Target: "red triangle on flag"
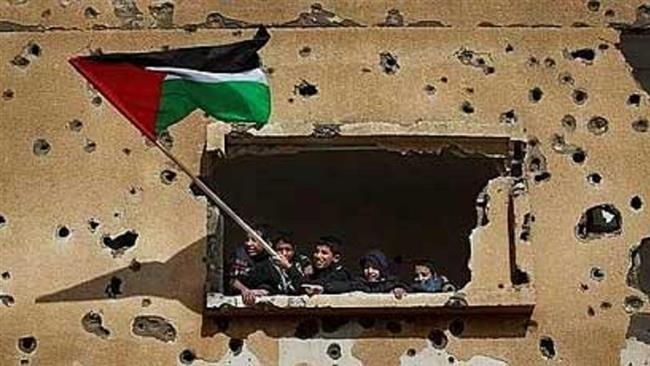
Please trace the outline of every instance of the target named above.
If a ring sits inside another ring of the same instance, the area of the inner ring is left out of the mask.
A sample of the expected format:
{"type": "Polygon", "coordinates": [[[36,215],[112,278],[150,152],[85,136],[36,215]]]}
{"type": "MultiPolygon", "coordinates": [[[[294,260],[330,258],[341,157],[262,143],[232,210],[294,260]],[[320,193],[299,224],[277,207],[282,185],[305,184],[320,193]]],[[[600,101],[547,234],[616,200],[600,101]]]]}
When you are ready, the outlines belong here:
{"type": "Polygon", "coordinates": [[[166,74],[161,72],[151,71],[126,63],[118,63],[93,61],[86,57],[76,57],[68,60],[97,90],[143,133],[148,137],[155,140],[155,125],[160,101],[162,85],[166,74]]]}

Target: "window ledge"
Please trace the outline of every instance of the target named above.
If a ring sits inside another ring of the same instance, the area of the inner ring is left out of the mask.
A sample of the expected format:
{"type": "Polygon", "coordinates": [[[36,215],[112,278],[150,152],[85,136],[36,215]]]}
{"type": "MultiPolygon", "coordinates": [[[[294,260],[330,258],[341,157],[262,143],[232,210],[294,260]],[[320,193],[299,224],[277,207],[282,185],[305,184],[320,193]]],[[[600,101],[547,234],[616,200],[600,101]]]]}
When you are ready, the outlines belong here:
{"type": "Polygon", "coordinates": [[[309,313],[314,314],[331,312],[342,313],[378,312],[401,313],[419,312],[438,313],[458,312],[471,313],[530,314],[535,304],[534,295],[534,290],[530,288],[519,289],[505,289],[497,291],[472,291],[466,294],[460,292],[452,293],[411,293],[398,300],[391,294],[371,294],[360,292],[333,295],[299,296],[288,296],[284,295],[260,297],[254,306],[248,306],[243,303],[240,296],[226,296],[220,293],[207,293],[206,310],[214,315],[295,314],[309,313]]]}

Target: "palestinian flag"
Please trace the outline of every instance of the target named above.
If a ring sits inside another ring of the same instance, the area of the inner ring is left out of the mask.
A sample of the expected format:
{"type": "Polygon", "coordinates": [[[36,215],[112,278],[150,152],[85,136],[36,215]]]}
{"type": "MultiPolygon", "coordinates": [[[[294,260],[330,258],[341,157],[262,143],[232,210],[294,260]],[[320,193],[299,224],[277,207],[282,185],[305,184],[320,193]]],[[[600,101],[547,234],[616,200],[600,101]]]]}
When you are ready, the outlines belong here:
{"type": "Polygon", "coordinates": [[[196,47],[145,53],[116,53],[72,58],[70,62],[94,87],[147,136],[154,139],[161,132],[199,108],[216,119],[227,122],[253,122],[260,126],[269,120],[271,105],[270,91],[257,51],[266,44],[270,37],[265,28],[261,26],[253,39],[225,45],[196,47]]]}

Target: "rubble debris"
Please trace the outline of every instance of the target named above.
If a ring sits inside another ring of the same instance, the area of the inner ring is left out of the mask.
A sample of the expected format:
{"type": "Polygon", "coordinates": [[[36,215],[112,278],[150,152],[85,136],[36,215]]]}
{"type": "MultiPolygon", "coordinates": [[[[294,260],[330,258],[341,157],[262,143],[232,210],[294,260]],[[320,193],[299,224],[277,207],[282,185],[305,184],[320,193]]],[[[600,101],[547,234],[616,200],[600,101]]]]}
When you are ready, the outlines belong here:
{"type": "Polygon", "coordinates": [[[633,106],[638,107],[640,106],[641,98],[640,94],[639,94],[633,93],[635,94],[632,94],[628,97],[627,104],[633,106]]]}
{"type": "Polygon", "coordinates": [[[169,169],[164,169],[160,174],[160,178],[162,183],[167,185],[171,185],[176,179],[178,174],[174,171],[169,169]]]}
{"type": "Polygon", "coordinates": [[[579,89],[574,89],[572,93],[572,98],[575,104],[580,105],[582,105],[586,103],[588,99],[588,94],[586,90],[578,88],[579,89]]]}
{"type": "Polygon", "coordinates": [[[154,20],[153,28],[157,28],[168,29],[174,26],[173,22],[174,10],[174,4],[170,2],[164,2],[158,4],[149,6],[149,10],[150,14],[154,20]]]}
{"type": "Polygon", "coordinates": [[[601,116],[594,116],[588,121],[587,126],[588,131],[597,136],[601,135],[607,132],[608,130],[608,120],[605,118],[601,116]]]}
{"type": "Polygon", "coordinates": [[[143,316],[136,316],[132,324],[132,330],[133,334],[143,337],[150,337],[165,342],[172,342],[176,340],[176,330],[172,324],[162,317],[153,315],[147,315],[143,316]]]}
{"type": "Polygon", "coordinates": [[[491,60],[491,57],[489,53],[481,53],[462,47],[453,54],[462,64],[480,69],[487,75],[491,74],[495,72],[495,67],[487,60],[491,60]]]}
{"type": "Polygon", "coordinates": [[[125,251],[134,246],[139,235],[136,231],[130,230],[112,237],[106,234],[102,238],[102,243],[113,251],[113,255],[121,254],[125,251]]]}
{"type": "Polygon", "coordinates": [[[326,353],[330,358],[334,360],[338,360],[342,355],[341,346],[337,343],[331,343],[327,348],[326,353]]]}
{"type": "Polygon", "coordinates": [[[499,119],[501,123],[510,124],[515,124],[518,120],[518,118],[516,114],[514,109],[511,109],[507,111],[502,113],[501,114],[499,119]]]}
{"type": "Polygon", "coordinates": [[[18,348],[23,352],[27,354],[31,354],[32,353],[36,350],[37,346],[38,343],[36,338],[32,336],[27,336],[19,338],[18,343],[18,348]]]}
{"type": "Polygon", "coordinates": [[[220,13],[216,12],[212,12],[207,15],[205,22],[200,25],[206,28],[227,28],[231,29],[236,28],[247,28],[253,25],[249,23],[241,20],[227,17],[220,13]]]}
{"type": "Polygon", "coordinates": [[[184,365],[189,365],[193,363],[197,358],[197,357],[193,350],[189,349],[184,349],[179,355],[179,362],[184,365]]]}
{"type": "Polygon", "coordinates": [[[294,94],[299,95],[305,98],[308,98],[314,96],[318,94],[318,89],[316,85],[312,84],[307,81],[303,79],[300,83],[294,86],[294,94]]]}
{"type": "Polygon", "coordinates": [[[630,201],[630,205],[633,210],[637,211],[641,209],[643,205],[643,202],[640,196],[636,195],[638,196],[634,196],[630,201]]]}
{"type": "Polygon", "coordinates": [[[120,295],[122,294],[122,290],[121,288],[123,281],[119,278],[115,276],[112,276],[109,281],[105,289],[105,294],[110,298],[117,298],[119,294],[120,295]]]}
{"type": "Polygon", "coordinates": [[[236,338],[230,338],[228,345],[230,350],[234,355],[238,355],[242,352],[243,348],[244,342],[242,339],[236,338]]]}
{"type": "Polygon", "coordinates": [[[624,308],[627,313],[635,313],[639,311],[644,305],[644,301],[638,296],[634,295],[630,295],[624,298],[624,308]]]}
{"type": "Polygon", "coordinates": [[[590,208],[583,213],[576,227],[576,236],[582,240],[587,240],[596,239],[606,235],[619,235],[622,231],[622,218],[619,210],[613,204],[601,204],[590,208]]]}
{"type": "Polygon", "coordinates": [[[404,21],[404,17],[400,12],[399,10],[395,8],[390,8],[392,9],[389,9],[385,18],[384,22],[378,24],[378,26],[391,27],[399,27],[404,26],[405,22],[404,21]]]}
{"type": "Polygon", "coordinates": [[[109,337],[111,333],[108,329],[103,326],[103,320],[101,314],[93,311],[90,311],[83,316],[81,320],[82,327],[85,331],[101,338],[105,339],[109,337]]]}
{"type": "Polygon", "coordinates": [[[574,116],[567,114],[561,119],[561,124],[564,129],[568,132],[573,132],[576,130],[577,126],[577,122],[574,116]]]}
{"type": "Polygon", "coordinates": [[[50,152],[51,148],[50,144],[47,140],[42,138],[39,138],[33,141],[33,153],[37,156],[42,156],[46,155],[50,152]]]}
{"type": "Polygon", "coordinates": [[[121,24],[120,28],[129,29],[138,29],[143,27],[144,15],[139,9],[135,1],[133,0],[112,0],[112,4],[114,9],[114,15],[117,17],[121,24]]]}
{"type": "Polygon", "coordinates": [[[382,52],[378,55],[380,56],[380,60],[379,64],[382,69],[384,73],[391,75],[396,73],[400,68],[398,61],[398,57],[390,52],[382,52]]]}
{"type": "Polygon", "coordinates": [[[643,133],[648,131],[649,127],[649,123],[647,119],[643,118],[637,120],[632,123],[632,128],[637,132],[641,132],[643,133]]]}
{"type": "Polygon", "coordinates": [[[427,337],[431,343],[434,348],[439,349],[444,349],[446,346],[448,342],[448,338],[447,337],[443,331],[439,329],[433,329],[428,335],[427,337]]]}
{"type": "Polygon", "coordinates": [[[529,91],[529,100],[535,103],[536,103],[542,100],[544,94],[540,87],[535,87],[529,91]]]}
{"type": "Polygon", "coordinates": [[[363,25],[350,19],[343,18],[328,10],[324,9],[322,5],[318,3],[315,3],[310,6],[309,12],[303,12],[299,14],[298,18],[279,25],[285,27],[359,27],[363,25]]]}
{"type": "Polygon", "coordinates": [[[540,351],[541,352],[543,357],[547,359],[553,359],[556,355],[556,351],[553,339],[547,336],[542,336],[540,339],[539,343],[539,347],[540,351]]]}
{"type": "Polygon", "coordinates": [[[597,267],[592,267],[590,271],[590,278],[593,280],[598,282],[603,281],[605,277],[605,273],[601,268],[597,267]]]}

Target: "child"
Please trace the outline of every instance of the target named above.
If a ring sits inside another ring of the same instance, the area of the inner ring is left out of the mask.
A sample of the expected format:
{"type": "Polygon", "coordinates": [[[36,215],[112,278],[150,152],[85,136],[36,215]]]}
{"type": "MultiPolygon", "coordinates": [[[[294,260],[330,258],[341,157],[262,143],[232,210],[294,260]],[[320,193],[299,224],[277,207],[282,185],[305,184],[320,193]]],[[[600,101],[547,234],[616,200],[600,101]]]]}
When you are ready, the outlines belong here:
{"type": "Polygon", "coordinates": [[[435,269],[433,262],[423,260],[415,263],[414,270],[415,273],[414,278],[414,282],[411,287],[412,291],[417,292],[428,292],[430,293],[441,292],[447,288],[452,287],[445,276],[438,275],[435,269]]]}
{"type": "Polygon", "coordinates": [[[340,240],[332,236],[324,236],[316,243],[313,255],[313,273],[302,286],[304,292],[311,296],[312,295],[323,293],[340,293],[349,291],[352,278],[350,274],[341,263],[342,257],[342,244],[340,240]]]}
{"type": "MultiPolygon", "coordinates": [[[[229,284],[233,292],[241,294],[244,303],[248,305],[254,304],[257,297],[262,296],[283,293],[288,293],[289,280],[285,274],[279,269],[260,243],[250,235],[245,242],[236,248],[233,258],[231,262],[231,267],[229,272],[230,278],[229,284]]],[[[268,242],[268,229],[262,226],[258,226],[253,229],[268,242]]]]}
{"type": "Polygon", "coordinates": [[[389,271],[390,264],[384,253],[379,250],[371,250],[361,258],[360,263],[362,271],[362,275],[352,286],[352,291],[361,291],[369,293],[385,293],[392,292],[397,299],[401,299],[406,293],[406,286],[400,282],[397,278],[390,276],[389,271]]]}
{"type": "Polygon", "coordinates": [[[287,294],[297,294],[305,278],[313,273],[313,268],[308,257],[296,253],[296,245],[290,233],[286,232],[279,232],[273,240],[275,251],[283,258],[274,259],[274,261],[289,279],[289,286],[287,294]]]}

